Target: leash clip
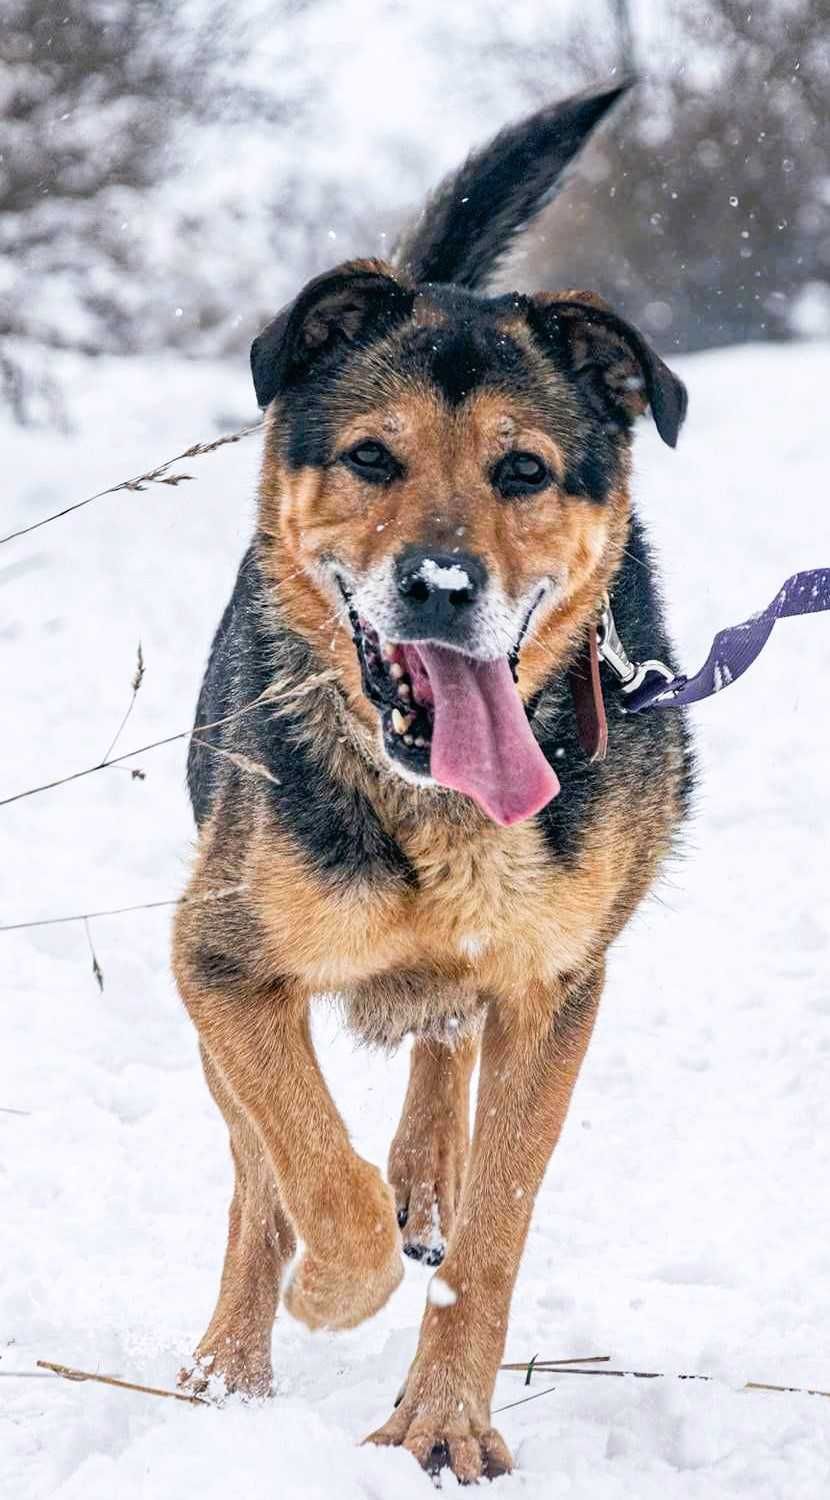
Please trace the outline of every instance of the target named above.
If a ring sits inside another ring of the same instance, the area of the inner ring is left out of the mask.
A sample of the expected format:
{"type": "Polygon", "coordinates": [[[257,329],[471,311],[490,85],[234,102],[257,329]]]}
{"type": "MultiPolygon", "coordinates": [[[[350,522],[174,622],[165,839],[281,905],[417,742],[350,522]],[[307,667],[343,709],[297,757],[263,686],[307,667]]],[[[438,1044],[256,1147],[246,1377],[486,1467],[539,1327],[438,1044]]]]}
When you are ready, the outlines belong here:
{"type": "Polygon", "coordinates": [[[676,681],[675,674],[662,661],[651,659],[641,662],[631,662],[618,634],[608,594],[603,597],[597,629],[597,646],[600,659],[606,663],[618,680],[623,694],[628,695],[635,693],[643,684],[649,675],[654,674],[668,684],[676,681]]]}

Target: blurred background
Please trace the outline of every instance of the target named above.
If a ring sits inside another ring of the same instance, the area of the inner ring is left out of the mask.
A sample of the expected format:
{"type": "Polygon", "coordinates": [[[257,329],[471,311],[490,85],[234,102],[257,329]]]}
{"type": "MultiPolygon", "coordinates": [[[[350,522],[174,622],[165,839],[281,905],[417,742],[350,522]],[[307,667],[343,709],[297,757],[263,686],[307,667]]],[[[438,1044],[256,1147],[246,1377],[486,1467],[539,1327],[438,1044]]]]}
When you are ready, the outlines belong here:
{"type": "Polygon", "coordinates": [[[348,255],[389,251],[402,218],[465,152],[514,116],[556,97],[635,68],[641,86],[581,161],[579,171],[500,279],[518,287],[586,286],[597,289],[670,353],[744,341],[830,334],[830,175],[826,110],[830,75],[830,0],[662,0],[512,0],[478,0],[475,5],[362,0],[5,0],[0,54],[0,394],[20,423],[72,423],[72,403],[58,354],[143,354],[174,350],[191,359],[244,358],[252,336],[310,275],[348,255]]]}

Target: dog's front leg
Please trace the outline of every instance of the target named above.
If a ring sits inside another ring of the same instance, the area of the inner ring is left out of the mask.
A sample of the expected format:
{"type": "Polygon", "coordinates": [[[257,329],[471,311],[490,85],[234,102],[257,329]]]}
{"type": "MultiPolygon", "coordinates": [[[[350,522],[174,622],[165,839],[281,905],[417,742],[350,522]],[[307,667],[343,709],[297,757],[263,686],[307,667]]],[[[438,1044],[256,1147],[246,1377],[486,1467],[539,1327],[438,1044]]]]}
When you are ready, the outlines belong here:
{"type": "Polygon", "coordinates": [[[443,1258],[456,1215],[468,1153],[470,1078],[478,1052],[479,1036],[465,1036],[451,1046],[429,1039],[416,1039],[412,1047],[409,1084],[400,1122],[389,1152],[388,1177],[395,1192],[399,1221],[403,1230],[403,1249],[411,1257],[436,1266],[443,1258]]]}
{"type": "Polygon", "coordinates": [[[356,1154],[320,1072],[310,1039],[307,996],[289,983],[230,997],[192,988],[180,973],[182,994],[210,1059],[258,1132],[273,1166],[281,1202],[305,1248],[285,1295],[287,1309],[309,1327],[350,1328],[378,1310],[403,1278],[400,1243],[393,1196],[378,1170],[356,1154]]]}
{"type": "Polygon", "coordinates": [[[234,1168],[234,1189],[229,1215],[227,1246],[218,1299],[207,1330],[197,1346],[193,1365],[180,1370],[179,1383],[198,1394],[218,1382],[225,1392],[237,1391],[248,1396],[266,1396],[272,1389],[271,1338],[283,1274],[296,1248],[295,1235],[282,1206],[273,1168],[258,1132],[223,1080],[203,1045],[200,1052],[208,1086],[228,1125],[234,1168]]]}
{"type": "Polygon", "coordinates": [[[510,1301],[536,1193],[561,1128],[592,1027],[602,982],[600,966],[588,977],[524,997],[491,1001],[485,1026],[475,1133],[459,1211],[444,1264],[431,1283],[417,1352],[397,1411],[369,1441],[405,1446],[429,1470],[448,1464],[462,1482],[495,1475],[511,1468],[510,1452],[490,1422],[491,1397],[505,1342],[510,1301]]]}

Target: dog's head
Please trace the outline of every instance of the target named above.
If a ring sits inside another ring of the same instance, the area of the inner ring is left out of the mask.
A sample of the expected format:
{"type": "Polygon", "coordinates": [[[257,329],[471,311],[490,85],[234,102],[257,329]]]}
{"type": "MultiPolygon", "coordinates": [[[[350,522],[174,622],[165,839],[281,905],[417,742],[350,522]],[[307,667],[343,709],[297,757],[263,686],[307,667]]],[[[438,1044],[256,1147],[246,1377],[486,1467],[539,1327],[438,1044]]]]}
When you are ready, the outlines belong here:
{"type": "Polygon", "coordinates": [[[268,566],[286,620],[339,668],[349,701],[364,723],[378,725],[387,759],[404,777],[434,780],[474,797],[491,817],[504,825],[531,816],[559,787],[531,732],[523,705],[573,646],[617,569],[628,530],[628,457],[632,422],[649,407],[664,441],[674,446],[685,409],[685,389],[638,332],[588,292],[483,298],[456,288],[410,284],[383,262],[352,262],[314,280],[254,343],[252,364],[258,400],[270,409],[260,517],[268,566]]]}

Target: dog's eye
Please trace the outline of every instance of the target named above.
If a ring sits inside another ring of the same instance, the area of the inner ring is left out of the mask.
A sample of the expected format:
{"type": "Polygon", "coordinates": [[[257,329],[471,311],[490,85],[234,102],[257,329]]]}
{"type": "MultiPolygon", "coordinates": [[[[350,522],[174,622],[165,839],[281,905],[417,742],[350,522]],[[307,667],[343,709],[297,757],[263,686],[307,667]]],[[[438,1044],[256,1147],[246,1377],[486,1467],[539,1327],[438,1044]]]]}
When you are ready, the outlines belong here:
{"type": "Polygon", "coordinates": [[[533,494],[542,490],[549,486],[552,480],[551,471],[541,458],[529,452],[517,450],[507,454],[497,465],[492,476],[494,486],[504,497],[509,498],[533,494]]]}
{"type": "Polygon", "coordinates": [[[400,475],[402,466],[382,444],[372,441],[365,441],[358,444],[343,455],[343,462],[361,478],[372,483],[386,483],[400,475]]]}

